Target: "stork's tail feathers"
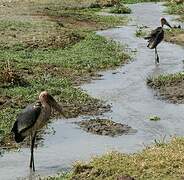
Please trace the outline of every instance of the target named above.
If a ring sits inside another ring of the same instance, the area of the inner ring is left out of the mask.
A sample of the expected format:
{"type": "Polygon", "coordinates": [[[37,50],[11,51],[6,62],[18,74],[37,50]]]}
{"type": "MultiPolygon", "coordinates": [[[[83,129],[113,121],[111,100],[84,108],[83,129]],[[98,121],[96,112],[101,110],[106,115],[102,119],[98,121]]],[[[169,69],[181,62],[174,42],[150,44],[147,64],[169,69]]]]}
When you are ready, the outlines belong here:
{"type": "Polygon", "coordinates": [[[148,43],[147,47],[151,49],[156,48],[154,47],[155,43],[153,39],[154,38],[152,38],[148,36],[143,38],[146,40],[148,40],[148,43]]]}
{"type": "Polygon", "coordinates": [[[15,140],[17,143],[21,142],[26,138],[22,136],[21,133],[18,132],[17,122],[16,121],[11,131],[12,132],[13,132],[15,136],[14,135],[15,140]]]}

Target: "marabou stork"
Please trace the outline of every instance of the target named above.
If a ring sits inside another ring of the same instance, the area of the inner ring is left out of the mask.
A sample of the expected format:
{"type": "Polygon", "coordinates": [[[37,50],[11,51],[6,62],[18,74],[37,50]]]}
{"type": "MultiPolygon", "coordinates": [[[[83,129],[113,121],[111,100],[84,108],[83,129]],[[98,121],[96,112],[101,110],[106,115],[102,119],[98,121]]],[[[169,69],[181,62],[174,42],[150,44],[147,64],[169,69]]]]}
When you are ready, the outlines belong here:
{"type": "Polygon", "coordinates": [[[31,149],[30,168],[34,171],[35,171],[34,158],[34,145],[37,132],[45,125],[46,125],[51,115],[51,112],[52,108],[62,113],[62,109],[61,105],[59,105],[51,95],[49,95],[47,91],[44,91],[40,93],[39,97],[39,101],[36,102],[27,106],[18,116],[13,126],[12,131],[14,134],[15,141],[18,143],[23,141],[27,136],[31,136],[31,149]]]}
{"type": "Polygon", "coordinates": [[[144,38],[148,40],[148,44],[147,47],[151,49],[155,49],[155,63],[159,63],[159,58],[157,50],[157,46],[164,38],[164,31],[163,26],[166,25],[171,28],[172,28],[165,18],[162,17],[160,20],[161,22],[161,27],[158,27],[152,31],[151,32],[147,37],[144,38]]]}

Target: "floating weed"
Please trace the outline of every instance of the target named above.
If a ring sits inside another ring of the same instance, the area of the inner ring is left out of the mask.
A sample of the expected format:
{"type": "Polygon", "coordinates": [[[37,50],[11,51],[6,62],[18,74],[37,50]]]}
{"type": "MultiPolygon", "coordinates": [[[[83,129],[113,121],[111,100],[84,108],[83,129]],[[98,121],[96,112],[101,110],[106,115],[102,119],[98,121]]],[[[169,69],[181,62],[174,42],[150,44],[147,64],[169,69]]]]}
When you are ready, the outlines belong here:
{"type": "Polygon", "coordinates": [[[135,33],[136,37],[145,37],[147,34],[147,30],[146,32],[145,27],[139,26],[141,27],[137,27],[137,29],[135,33]]]}
{"type": "Polygon", "coordinates": [[[156,116],[157,115],[153,115],[149,117],[149,120],[152,121],[160,121],[160,117],[156,116]]]}

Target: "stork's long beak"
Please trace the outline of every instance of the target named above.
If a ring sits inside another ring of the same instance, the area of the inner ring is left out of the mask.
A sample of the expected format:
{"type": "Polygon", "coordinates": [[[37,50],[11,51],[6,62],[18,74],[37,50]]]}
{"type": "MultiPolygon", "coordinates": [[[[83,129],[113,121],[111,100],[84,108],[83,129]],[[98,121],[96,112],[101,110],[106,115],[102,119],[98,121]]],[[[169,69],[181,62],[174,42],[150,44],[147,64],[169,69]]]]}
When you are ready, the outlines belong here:
{"type": "Polygon", "coordinates": [[[165,25],[166,25],[172,29],[172,26],[166,21],[165,25]]]}
{"type": "Polygon", "coordinates": [[[56,110],[61,113],[63,113],[63,109],[61,105],[58,103],[56,101],[51,95],[48,95],[48,100],[50,105],[56,110]]]}

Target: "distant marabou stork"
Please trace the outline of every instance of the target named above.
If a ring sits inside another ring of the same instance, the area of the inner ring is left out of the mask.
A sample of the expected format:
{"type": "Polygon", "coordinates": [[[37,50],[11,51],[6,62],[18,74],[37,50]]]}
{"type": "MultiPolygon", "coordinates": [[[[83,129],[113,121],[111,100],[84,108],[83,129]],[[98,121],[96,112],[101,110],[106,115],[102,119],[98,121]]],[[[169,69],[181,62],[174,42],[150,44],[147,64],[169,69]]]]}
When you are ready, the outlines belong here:
{"type": "Polygon", "coordinates": [[[35,171],[34,158],[34,145],[37,132],[45,125],[46,125],[51,115],[51,112],[52,108],[53,108],[61,113],[62,113],[62,109],[61,105],[59,105],[51,95],[49,95],[47,91],[42,91],[39,96],[39,100],[35,103],[28,105],[18,116],[13,126],[12,131],[14,133],[15,141],[18,143],[23,141],[27,136],[31,136],[31,149],[30,168],[34,171],[35,171]]]}
{"type": "Polygon", "coordinates": [[[157,46],[164,38],[164,31],[163,26],[166,25],[171,28],[172,28],[165,18],[162,17],[160,20],[161,22],[161,27],[158,27],[152,31],[151,31],[150,35],[149,35],[146,37],[144,38],[148,40],[148,44],[147,47],[151,49],[155,49],[155,63],[159,63],[159,58],[157,50],[157,46]]]}

